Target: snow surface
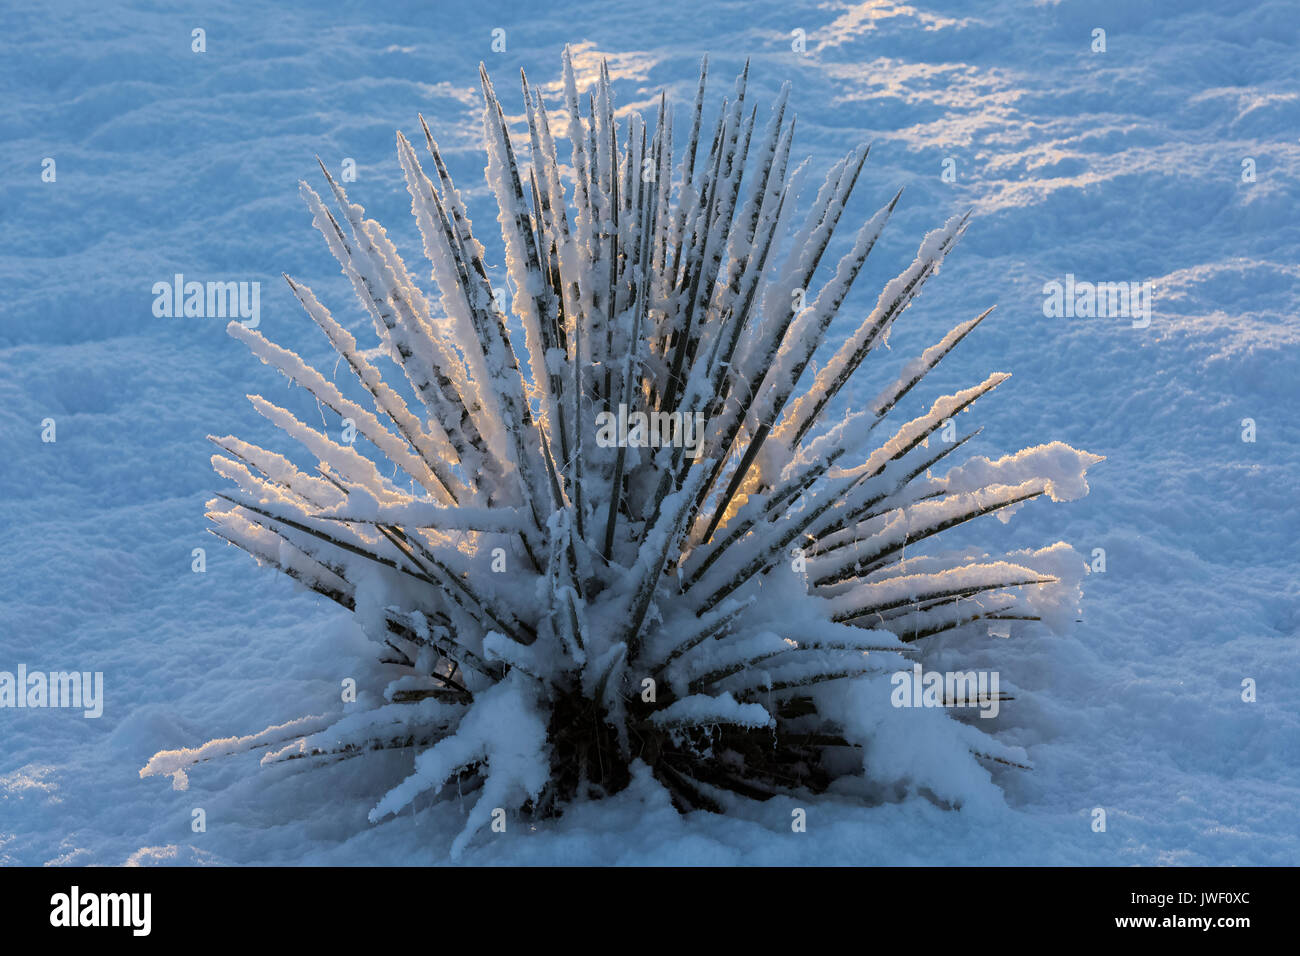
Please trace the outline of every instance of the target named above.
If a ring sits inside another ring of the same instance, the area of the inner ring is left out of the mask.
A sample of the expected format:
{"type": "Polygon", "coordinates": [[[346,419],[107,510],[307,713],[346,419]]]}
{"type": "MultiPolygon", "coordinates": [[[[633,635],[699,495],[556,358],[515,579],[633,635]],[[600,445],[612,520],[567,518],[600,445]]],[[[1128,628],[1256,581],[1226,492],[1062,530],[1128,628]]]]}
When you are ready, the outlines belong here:
{"type": "MultiPolygon", "coordinates": [[[[962,419],[985,429],[965,450],[991,459],[1055,439],[1106,457],[1089,471],[1090,495],[1071,504],[1028,503],[1008,526],[984,518],[965,540],[997,552],[1064,539],[1085,555],[1104,547],[1107,571],[1086,578],[1083,620],[1067,638],[999,641],[955,667],[996,667],[1015,692],[995,722],[1035,767],[953,787],[982,797],[953,812],[917,796],[870,805],[831,795],[809,804],[807,833],[790,832],[792,801],[781,797],[735,816],[678,815],[647,774],[614,800],[574,807],[561,820],[478,836],[459,859],[467,863],[1297,863],[1300,791],[1300,520],[1297,505],[1300,266],[1300,6],[1287,2],[890,3],[702,3],[515,5],[301,3],[101,4],[20,0],[0,12],[4,197],[0,205],[0,502],[0,667],[104,671],[104,717],[54,710],[0,710],[0,864],[442,863],[478,795],[366,821],[375,800],[411,773],[411,754],[364,757],[304,773],[304,760],[258,767],[259,751],[190,768],[187,791],[138,773],[152,755],[344,708],[339,683],[350,676],[374,706],[388,677],[349,615],[205,533],[204,503],[223,482],[210,470],[207,434],[271,437],[243,395],[261,392],[310,425],[321,418],[313,403],[226,334],[224,319],[154,318],[151,285],[173,277],[262,281],[261,332],[327,371],[336,360],[278,273],[308,282],[341,323],[370,342],[369,322],[304,211],[296,184],[354,157],[359,179],[347,187],[415,267],[421,243],[393,143],[397,128],[418,144],[423,111],[485,240],[495,211],[481,171],[477,61],[485,60],[510,119],[517,120],[519,66],[560,117],[560,50],[574,43],[584,84],[607,54],[619,104],[649,113],[664,85],[684,133],[701,53],[711,54],[711,101],[725,92],[748,54],[754,100],[771,102],[787,79],[798,120],[791,165],[811,154],[810,183],[862,139],[874,144],[829,262],[844,254],[859,223],[904,185],[904,196],[826,341],[850,335],[927,231],[973,206],[968,234],[826,416],[863,406],[954,324],[999,306],[903,404],[911,411],[999,370],[1015,375],[962,419]],[[1085,281],[1153,281],[1156,295],[1149,329],[1115,318],[1043,318],[1042,284],[1070,273],[1085,281]],[[1107,30],[1107,53],[1089,52],[1093,28],[1107,30]],[[207,30],[207,53],[190,52],[192,28],[207,30]],[[807,31],[808,54],[790,52],[793,29],[807,31]],[[190,571],[194,547],[207,549],[207,572],[190,571]],[[57,443],[39,440],[44,418],[57,420],[57,443]],[[57,159],[57,182],[40,181],[45,156],[57,159]],[[507,53],[490,51],[495,27],[507,30],[507,53]],[[191,832],[193,808],[207,810],[207,832],[191,832]],[[1092,832],[1092,808],[1107,810],[1107,832],[1092,832]],[[1258,702],[1241,701],[1243,678],[1257,682],[1258,702]],[[1242,442],[1242,419],[1255,419],[1258,440],[1242,442]],[[1257,182],[1241,181],[1245,157],[1256,160],[1257,182]],[[940,179],[946,157],[956,159],[957,182],[940,179]]],[[[884,707],[877,728],[896,764],[929,723],[884,707]]],[[[846,714],[879,705],[881,697],[845,691],[846,714]]]]}

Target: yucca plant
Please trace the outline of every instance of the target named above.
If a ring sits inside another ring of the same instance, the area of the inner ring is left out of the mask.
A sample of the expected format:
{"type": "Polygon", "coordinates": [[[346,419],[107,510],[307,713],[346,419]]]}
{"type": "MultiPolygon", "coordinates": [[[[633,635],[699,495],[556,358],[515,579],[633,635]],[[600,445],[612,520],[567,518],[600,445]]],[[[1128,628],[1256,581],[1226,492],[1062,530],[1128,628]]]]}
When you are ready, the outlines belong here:
{"type": "MultiPolygon", "coordinates": [[[[869,151],[857,147],[832,167],[803,216],[795,213],[804,168],[789,169],[794,124],[785,87],[764,121],[747,101],[748,65],[707,132],[703,117],[706,59],[674,183],[673,111],[661,93],[652,129],[635,112],[617,125],[611,81],[602,62],[584,110],[571,56],[565,51],[563,84],[571,169],[562,171],[548,107],[523,78],[528,162],[482,69],[487,180],[497,204],[513,298],[496,291],[465,206],[423,118],[426,159],[398,132],[398,155],[440,299],[429,301],[384,233],[325,171],[337,214],[304,182],[301,194],[407,385],[392,382],[304,284],[287,277],[290,288],[370,397],[366,408],[293,353],[234,322],[229,332],[354,428],[369,444],[337,441],[258,395],[253,406],[318,460],[318,475],[236,437],[215,437],[214,469],[237,486],[208,504],[214,533],[358,615],[397,674],[378,709],[299,719],[256,735],[156,755],[141,774],[170,774],[182,786],[188,766],[215,756],[268,746],[263,764],[295,758],[337,759],[383,748],[416,748],[413,772],[373,807],[375,822],[427,792],[482,790],[452,851],[457,854],[497,807],[542,814],[623,789],[633,773],[653,774],[679,809],[725,810],[734,799],[821,792],[839,778],[872,778],[873,716],[853,708],[930,639],[1003,621],[1074,618],[1083,563],[1066,544],[1000,557],[927,553],[924,546],[945,529],[1046,495],[1058,501],[1086,493],[1085,470],[1099,458],[1058,443],[953,468],[956,416],[1009,377],[998,372],[901,423],[884,425],[902,398],[990,312],[963,322],[913,360],[872,400],[830,423],[826,412],[967,228],[961,215],[925,237],[913,262],[885,286],[871,312],[816,375],[806,374],[818,346],[900,199],[897,194],[865,222],[829,277],[816,277],[869,151]]],[[[968,759],[1014,761],[1015,752],[951,719],[968,759]]]]}

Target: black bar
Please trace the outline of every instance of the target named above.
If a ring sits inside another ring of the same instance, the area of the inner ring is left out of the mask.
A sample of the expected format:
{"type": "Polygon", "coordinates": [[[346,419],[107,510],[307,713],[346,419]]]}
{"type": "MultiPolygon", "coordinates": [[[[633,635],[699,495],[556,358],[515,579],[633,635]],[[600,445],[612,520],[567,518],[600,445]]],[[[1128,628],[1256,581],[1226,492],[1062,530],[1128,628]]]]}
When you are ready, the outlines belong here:
{"type": "Polygon", "coordinates": [[[28,939],[126,943],[153,940],[169,943],[274,942],[381,945],[427,932],[430,947],[459,936],[458,928],[476,927],[484,947],[497,948],[490,933],[527,933],[555,948],[598,945],[598,925],[624,926],[630,937],[669,934],[690,947],[697,925],[702,940],[720,932],[727,941],[805,926],[809,945],[831,932],[867,945],[905,930],[924,951],[967,949],[982,939],[990,945],[1133,938],[1147,944],[1163,939],[1181,945],[1194,936],[1230,946],[1261,927],[1277,935],[1290,925],[1282,910],[1296,874],[1290,869],[1162,868],[1032,868],[640,869],[324,868],[0,868],[0,914],[7,944],[28,939]],[[72,887],[77,887],[78,920],[118,915],[119,926],[51,925],[71,922],[72,887]],[[99,894],[148,894],[148,934],[144,935],[144,896],[105,898],[99,894]]]}

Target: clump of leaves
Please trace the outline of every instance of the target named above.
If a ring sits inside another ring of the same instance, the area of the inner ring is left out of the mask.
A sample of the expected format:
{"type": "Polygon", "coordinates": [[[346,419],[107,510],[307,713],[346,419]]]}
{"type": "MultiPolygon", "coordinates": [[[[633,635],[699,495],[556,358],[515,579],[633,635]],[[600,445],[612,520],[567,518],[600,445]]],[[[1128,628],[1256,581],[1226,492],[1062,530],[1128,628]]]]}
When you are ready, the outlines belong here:
{"type": "MultiPolygon", "coordinates": [[[[428,792],[482,789],[453,853],[500,807],[554,813],[567,801],[618,792],[636,772],[652,773],[680,808],[724,810],[733,799],[821,791],[843,776],[869,777],[878,711],[853,704],[889,694],[880,681],[930,638],[1005,622],[1073,617],[1083,565],[1065,544],[996,558],[924,553],[931,538],[957,525],[1046,495],[1058,501],[1086,494],[1085,469],[1099,458],[1058,443],[953,466],[969,435],[935,435],[1009,376],[998,373],[895,423],[897,404],[992,311],[962,322],[911,362],[866,406],[828,421],[833,402],[965,231],[964,215],[924,237],[915,259],[883,288],[872,311],[814,376],[809,363],[900,200],[897,194],[864,222],[834,269],[820,267],[869,152],[857,147],[830,169],[805,212],[795,210],[805,168],[789,168],[794,126],[786,88],[762,119],[747,98],[748,66],[710,126],[704,124],[705,61],[675,177],[672,109],[662,95],[651,127],[635,112],[618,125],[609,73],[602,62],[584,109],[568,52],[562,86],[570,168],[561,168],[552,113],[524,78],[525,136],[512,131],[485,71],[482,77],[486,178],[496,201],[513,299],[495,289],[467,211],[426,125],[424,159],[399,131],[398,154],[438,298],[427,297],[382,229],[324,172],[335,213],[304,182],[301,194],[401,377],[389,376],[302,282],[289,286],[355,378],[353,397],[294,353],[233,322],[229,332],[356,430],[361,442],[339,442],[258,395],[252,405],[318,461],[317,474],[236,437],[215,437],[214,469],[236,487],[209,503],[213,532],[357,615],[397,674],[379,707],[343,717],[306,717],[255,735],[156,755],[142,772],[184,778],[186,767],[214,756],[267,746],[264,764],[295,758],[334,759],[383,748],[418,747],[411,775],[376,803],[375,822],[428,792]],[[633,432],[611,442],[608,430],[624,420],[633,432]],[[653,427],[665,442],[638,441],[653,427]]],[[[952,720],[953,736],[969,759],[1009,759],[1012,751],[952,720]]]]}

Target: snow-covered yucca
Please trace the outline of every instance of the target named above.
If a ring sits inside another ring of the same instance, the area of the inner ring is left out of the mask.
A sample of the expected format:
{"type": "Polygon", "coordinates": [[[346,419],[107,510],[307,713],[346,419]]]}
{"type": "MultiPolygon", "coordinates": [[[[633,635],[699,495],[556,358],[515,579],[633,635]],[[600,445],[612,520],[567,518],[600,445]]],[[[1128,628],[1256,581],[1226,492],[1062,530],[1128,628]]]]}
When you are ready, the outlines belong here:
{"type": "Polygon", "coordinates": [[[859,227],[851,248],[821,280],[818,271],[869,151],[857,147],[832,167],[805,212],[795,208],[805,167],[788,168],[794,127],[785,88],[765,118],[746,101],[747,68],[709,130],[702,123],[706,62],[675,177],[672,111],[661,94],[653,128],[634,112],[620,128],[604,63],[584,109],[568,52],[563,81],[570,168],[563,168],[544,100],[523,81],[529,163],[483,71],[485,170],[497,207],[514,299],[494,295],[482,247],[427,126],[425,160],[399,131],[398,155],[439,298],[429,300],[380,226],[325,172],[337,215],[305,184],[300,188],[318,227],[371,318],[381,346],[407,379],[392,382],[303,283],[288,284],[368,395],[366,408],[296,355],[235,322],[229,332],[354,428],[364,443],[339,442],[257,395],[252,405],[319,461],[318,476],[237,437],[215,437],[214,469],[238,487],[208,504],[215,533],[356,613],[397,673],[381,706],[336,717],[306,717],[255,735],[156,755],[141,774],[168,773],[182,786],[187,766],[218,755],[269,746],[262,763],[408,747],[416,750],[412,774],[377,800],[372,821],[397,812],[424,793],[481,791],[453,853],[499,808],[542,813],[623,789],[634,775],[654,775],[678,807],[724,810],[736,799],[906,782],[958,803],[963,793],[920,776],[926,760],[898,760],[889,748],[938,754],[937,764],[994,759],[1018,763],[1019,752],[940,712],[941,725],[899,722],[888,680],[934,637],[1003,621],[1068,622],[1077,610],[1082,562],[1066,544],[1003,556],[925,553],[931,536],[982,514],[1003,513],[1043,494],[1060,501],[1086,494],[1085,469],[1099,458],[1058,443],[954,467],[955,454],[972,435],[935,434],[1009,376],[1000,373],[936,401],[920,416],[886,425],[900,400],[989,313],[966,320],[913,360],[872,400],[830,421],[826,411],[965,230],[964,216],[925,236],[914,261],[885,286],[871,312],[815,376],[804,373],[896,205],[897,194],[859,227]],[[660,447],[645,447],[636,413],[676,414],[679,431],[660,447]],[[622,405],[632,434],[608,441],[622,405]],[[685,429],[703,415],[699,441],[685,429]]]}

